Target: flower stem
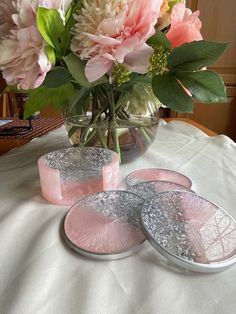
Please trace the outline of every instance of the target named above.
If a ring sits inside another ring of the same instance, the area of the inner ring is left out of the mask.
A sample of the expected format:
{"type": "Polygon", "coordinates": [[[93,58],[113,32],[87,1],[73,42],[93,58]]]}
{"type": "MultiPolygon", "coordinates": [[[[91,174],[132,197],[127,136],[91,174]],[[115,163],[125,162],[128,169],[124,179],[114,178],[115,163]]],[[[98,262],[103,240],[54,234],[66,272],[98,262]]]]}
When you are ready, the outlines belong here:
{"type": "Polygon", "coordinates": [[[109,86],[110,88],[106,90],[109,102],[109,123],[108,128],[107,145],[110,149],[113,141],[114,149],[114,150],[119,156],[120,162],[121,160],[121,152],[120,147],[118,133],[117,128],[116,117],[117,119],[116,113],[116,109],[114,95],[114,90],[109,86]]]}
{"type": "Polygon", "coordinates": [[[116,127],[113,129],[112,136],[114,144],[115,151],[119,156],[120,162],[122,161],[121,158],[121,153],[119,141],[118,135],[118,131],[116,127]]]}
{"type": "Polygon", "coordinates": [[[100,128],[98,126],[97,131],[97,133],[100,140],[101,144],[104,148],[108,149],[107,144],[105,140],[104,136],[100,128]]]}
{"type": "Polygon", "coordinates": [[[91,131],[90,132],[90,127],[88,127],[84,130],[83,131],[82,135],[81,133],[80,144],[81,146],[85,146],[87,144],[88,140],[87,141],[88,136],[91,131]]]}
{"type": "Polygon", "coordinates": [[[139,130],[143,137],[145,141],[149,144],[153,143],[152,142],[146,131],[144,127],[140,127],[140,129],[139,130]]]}
{"type": "Polygon", "coordinates": [[[96,141],[96,129],[89,130],[91,129],[89,128],[85,131],[86,133],[86,137],[84,137],[83,141],[80,141],[79,145],[82,146],[87,146],[91,144],[91,143],[95,143],[96,141]]]}

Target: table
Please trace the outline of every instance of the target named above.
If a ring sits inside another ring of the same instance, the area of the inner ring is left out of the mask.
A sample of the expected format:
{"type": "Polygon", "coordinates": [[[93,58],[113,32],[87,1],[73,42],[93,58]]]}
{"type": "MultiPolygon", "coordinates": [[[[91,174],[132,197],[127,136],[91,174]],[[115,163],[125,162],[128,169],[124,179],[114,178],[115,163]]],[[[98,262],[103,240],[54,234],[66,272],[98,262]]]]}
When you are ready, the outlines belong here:
{"type": "MultiPolygon", "coordinates": [[[[236,265],[224,272],[210,275],[186,272],[166,264],[160,256],[149,246],[134,255],[122,260],[106,262],[94,261],[77,255],[65,246],[60,236],[59,226],[68,208],[50,204],[40,196],[40,188],[36,162],[41,155],[53,150],[69,146],[64,126],[0,157],[1,186],[0,191],[0,313],[5,314],[55,314],[179,314],[226,314],[235,313],[236,305],[236,286],[235,282],[236,265]]],[[[169,123],[162,122],[155,142],[144,156],[129,164],[120,166],[123,177],[135,169],[150,167],[168,168],[179,171],[191,178],[196,192],[223,207],[236,218],[236,165],[235,161],[236,151],[236,144],[227,137],[222,135],[210,137],[197,128],[180,121],[173,121],[169,123]]]]}

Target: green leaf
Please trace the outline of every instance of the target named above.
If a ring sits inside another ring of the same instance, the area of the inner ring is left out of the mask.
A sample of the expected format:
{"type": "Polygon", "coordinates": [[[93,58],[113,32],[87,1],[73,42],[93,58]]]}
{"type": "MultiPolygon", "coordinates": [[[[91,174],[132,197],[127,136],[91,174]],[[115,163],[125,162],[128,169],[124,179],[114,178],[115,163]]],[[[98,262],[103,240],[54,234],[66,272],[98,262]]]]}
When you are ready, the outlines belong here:
{"type": "Polygon", "coordinates": [[[90,84],[85,75],[85,63],[78,57],[72,53],[65,57],[63,57],[63,59],[67,66],[69,71],[73,77],[81,86],[86,87],[90,87],[90,84]]]}
{"type": "Polygon", "coordinates": [[[76,90],[76,91],[67,104],[68,110],[75,112],[76,115],[82,115],[88,109],[84,100],[89,100],[90,93],[90,89],[86,88],[82,88],[78,90],[76,90]],[[85,107],[84,105],[85,103],[85,107]]]}
{"type": "Polygon", "coordinates": [[[106,84],[110,82],[109,81],[108,79],[104,74],[104,76],[97,80],[89,84],[91,84],[91,87],[94,87],[102,84],[106,84]]]}
{"type": "Polygon", "coordinates": [[[99,79],[98,80],[91,83],[88,81],[85,75],[85,62],[84,62],[78,57],[74,54],[72,53],[65,57],[63,57],[63,59],[67,66],[69,71],[73,77],[81,86],[89,88],[90,87],[94,87],[101,84],[108,83],[108,79],[104,76],[99,79]]]}
{"type": "Polygon", "coordinates": [[[56,63],[56,59],[55,52],[54,48],[50,46],[47,46],[43,49],[45,49],[45,52],[50,62],[50,63],[54,65],[56,63]]]}
{"type": "Polygon", "coordinates": [[[167,38],[164,33],[160,31],[156,31],[156,32],[152,37],[148,39],[147,44],[152,47],[154,48],[157,47],[162,46],[167,49],[170,50],[171,46],[171,44],[169,40],[167,38]]]}
{"type": "Polygon", "coordinates": [[[215,62],[227,47],[227,44],[218,43],[205,41],[194,41],[190,43],[187,43],[174,49],[171,53],[168,58],[168,68],[172,71],[196,71],[201,69],[215,62]]]}
{"type": "Polygon", "coordinates": [[[74,6],[70,5],[65,15],[65,24],[67,24],[72,16],[73,14],[73,7],[74,6]]]}
{"type": "Polygon", "coordinates": [[[75,25],[75,21],[74,14],[75,13],[79,10],[80,10],[82,2],[81,0],[77,0],[76,3],[74,0],[74,5],[71,5],[68,10],[66,14],[66,28],[67,30],[71,30],[71,28],[75,25]]]}
{"type": "Polygon", "coordinates": [[[72,78],[70,74],[66,68],[60,67],[55,67],[53,70],[48,73],[43,83],[44,86],[48,88],[56,88],[66,84],[67,83],[69,83],[72,79],[72,78]]]}
{"type": "Polygon", "coordinates": [[[59,13],[56,9],[48,9],[40,7],[37,10],[37,26],[39,31],[46,42],[47,44],[55,49],[59,57],[65,56],[70,45],[70,37],[71,37],[70,33],[65,27],[59,13]]]}
{"type": "Polygon", "coordinates": [[[212,103],[223,102],[227,101],[226,90],[223,80],[220,75],[214,72],[210,71],[199,71],[197,72],[189,72],[177,73],[178,77],[182,83],[191,93],[194,96],[201,102],[206,103],[212,103]]]}
{"type": "Polygon", "coordinates": [[[181,86],[174,75],[170,73],[164,73],[166,74],[159,75],[154,77],[152,83],[153,92],[162,104],[170,108],[179,112],[192,112],[193,108],[192,98],[186,94],[186,93],[181,86]]]}
{"type": "Polygon", "coordinates": [[[61,107],[65,104],[68,99],[70,99],[74,92],[74,88],[72,84],[68,83],[66,84],[55,89],[56,88],[49,88],[42,86],[36,89],[30,91],[28,101],[26,102],[24,115],[24,119],[26,119],[30,116],[35,112],[40,110],[44,107],[50,104],[57,108],[61,107]]]}

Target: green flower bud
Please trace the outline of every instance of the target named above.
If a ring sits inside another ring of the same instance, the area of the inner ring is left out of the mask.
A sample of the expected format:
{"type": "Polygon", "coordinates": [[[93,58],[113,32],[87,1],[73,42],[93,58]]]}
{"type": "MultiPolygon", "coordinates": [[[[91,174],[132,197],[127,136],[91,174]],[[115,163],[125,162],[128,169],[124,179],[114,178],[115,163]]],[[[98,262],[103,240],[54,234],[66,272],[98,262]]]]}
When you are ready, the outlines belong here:
{"type": "Polygon", "coordinates": [[[124,65],[120,64],[116,64],[113,69],[112,75],[114,78],[114,82],[118,84],[118,86],[120,86],[125,83],[129,81],[130,79],[130,75],[131,73],[124,65]]]}
{"type": "Polygon", "coordinates": [[[165,48],[161,46],[154,48],[154,52],[150,59],[150,65],[148,70],[149,72],[150,73],[154,75],[163,74],[165,67],[166,69],[169,52],[165,50],[165,48]]]}

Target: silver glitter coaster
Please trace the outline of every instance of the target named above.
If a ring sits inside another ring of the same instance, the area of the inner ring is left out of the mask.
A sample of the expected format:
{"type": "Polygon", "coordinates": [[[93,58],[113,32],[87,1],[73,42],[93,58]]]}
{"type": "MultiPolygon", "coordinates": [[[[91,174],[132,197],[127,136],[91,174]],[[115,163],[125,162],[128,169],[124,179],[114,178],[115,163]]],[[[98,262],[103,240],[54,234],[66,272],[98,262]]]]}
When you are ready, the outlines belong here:
{"type": "Polygon", "coordinates": [[[186,187],[172,182],[162,181],[150,181],[148,182],[141,182],[137,184],[131,186],[127,186],[127,190],[132,192],[146,199],[147,199],[159,193],[169,191],[178,190],[182,191],[186,191],[194,193],[192,190],[186,187]]]}
{"type": "Polygon", "coordinates": [[[178,265],[187,269],[200,272],[216,272],[226,269],[236,262],[236,222],[227,212],[213,203],[195,194],[182,191],[170,191],[168,192],[163,192],[154,196],[143,204],[141,215],[141,222],[143,230],[147,238],[154,248],[169,260],[178,265]]]}

